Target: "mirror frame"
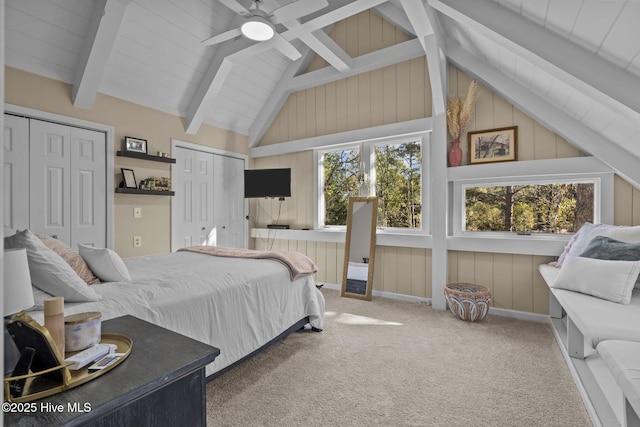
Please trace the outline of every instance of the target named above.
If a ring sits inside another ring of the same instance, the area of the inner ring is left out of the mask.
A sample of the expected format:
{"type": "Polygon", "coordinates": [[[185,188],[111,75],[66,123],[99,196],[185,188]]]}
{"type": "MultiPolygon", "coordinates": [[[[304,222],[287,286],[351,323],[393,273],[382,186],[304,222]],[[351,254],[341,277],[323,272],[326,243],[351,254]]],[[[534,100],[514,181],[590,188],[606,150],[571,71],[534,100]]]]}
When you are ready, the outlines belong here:
{"type": "Polygon", "coordinates": [[[341,291],[340,295],[343,296],[370,301],[372,295],[374,267],[376,240],[377,217],[378,209],[378,197],[350,197],[349,200],[347,222],[346,235],[344,251],[344,260],[342,282],[341,291]],[[351,292],[347,292],[347,276],[349,261],[349,257],[352,235],[352,221],[354,208],[354,204],[359,202],[372,203],[372,213],[370,221],[369,264],[367,277],[366,290],[364,294],[351,292]]]}

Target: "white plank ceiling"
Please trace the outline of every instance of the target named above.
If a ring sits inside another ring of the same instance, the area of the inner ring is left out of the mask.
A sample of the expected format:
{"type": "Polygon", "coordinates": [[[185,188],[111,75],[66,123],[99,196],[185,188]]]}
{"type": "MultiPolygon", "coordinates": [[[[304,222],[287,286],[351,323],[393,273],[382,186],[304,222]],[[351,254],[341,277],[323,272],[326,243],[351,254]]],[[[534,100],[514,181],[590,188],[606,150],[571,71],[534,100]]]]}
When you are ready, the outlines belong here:
{"type": "MultiPolygon", "coordinates": [[[[196,134],[202,122],[248,135],[250,146],[256,146],[290,92],[434,52],[433,39],[451,62],[589,154],[596,155],[633,182],[640,183],[640,24],[640,0],[329,0],[326,8],[275,27],[303,56],[294,62],[277,50],[273,41],[257,43],[238,37],[213,46],[202,46],[201,41],[239,26],[244,19],[218,0],[6,0],[6,65],[73,84],[74,106],[90,109],[97,91],[186,118],[186,132],[196,134]],[[370,8],[414,36],[414,40],[360,58],[351,58],[326,35],[334,23],[370,8]],[[306,75],[303,70],[316,53],[332,65],[306,75]]],[[[263,0],[262,7],[268,11],[287,4],[291,0],[263,0]]],[[[434,112],[447,94],[435,89],[434,112]]],[[[250,8],[252,0],[236,0],[243,8],[250,8]]]]}

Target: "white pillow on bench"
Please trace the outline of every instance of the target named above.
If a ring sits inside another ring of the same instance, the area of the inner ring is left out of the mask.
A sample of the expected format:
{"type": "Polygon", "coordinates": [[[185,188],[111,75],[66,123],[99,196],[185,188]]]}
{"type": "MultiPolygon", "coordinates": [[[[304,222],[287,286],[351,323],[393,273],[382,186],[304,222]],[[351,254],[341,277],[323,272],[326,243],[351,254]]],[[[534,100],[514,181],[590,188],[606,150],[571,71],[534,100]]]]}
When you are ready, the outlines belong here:
{"type": "Polygon", "coordinates": [[[635,283],[640,273],[640,261],[605,260],[568,255],[565,259],[557,279],[550,286],[554,288],[559,288],[582,293],[622,304],[629,304],[635,283]]]}

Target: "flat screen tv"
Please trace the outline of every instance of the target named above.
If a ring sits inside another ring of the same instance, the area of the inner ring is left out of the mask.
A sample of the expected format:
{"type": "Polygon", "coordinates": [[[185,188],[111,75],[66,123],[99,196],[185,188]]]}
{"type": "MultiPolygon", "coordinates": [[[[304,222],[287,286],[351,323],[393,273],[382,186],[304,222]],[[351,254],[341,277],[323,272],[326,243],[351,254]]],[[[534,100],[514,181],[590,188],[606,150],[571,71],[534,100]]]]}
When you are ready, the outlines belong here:
{"type": "Polygon", "coordinates": [[[274,197],[282,198],[291,196],[291,168],[280,168],[278,169],[250,169],[244,170],[244,188],[245,198],[255,198],[274,197]]]}

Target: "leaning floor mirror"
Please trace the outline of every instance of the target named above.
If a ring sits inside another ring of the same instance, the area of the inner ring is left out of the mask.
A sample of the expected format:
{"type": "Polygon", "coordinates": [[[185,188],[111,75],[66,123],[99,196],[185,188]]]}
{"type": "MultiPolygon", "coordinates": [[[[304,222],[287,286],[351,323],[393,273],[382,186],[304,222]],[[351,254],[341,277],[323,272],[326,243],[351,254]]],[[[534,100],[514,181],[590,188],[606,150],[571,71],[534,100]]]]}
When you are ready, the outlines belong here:
{"type": "Polygon", "coordinates": [[[351,297],[366,300],[371,300],[373,281],[378,203],[377,197],[349,197],[347,223],[341,296],[351,297]]]}

